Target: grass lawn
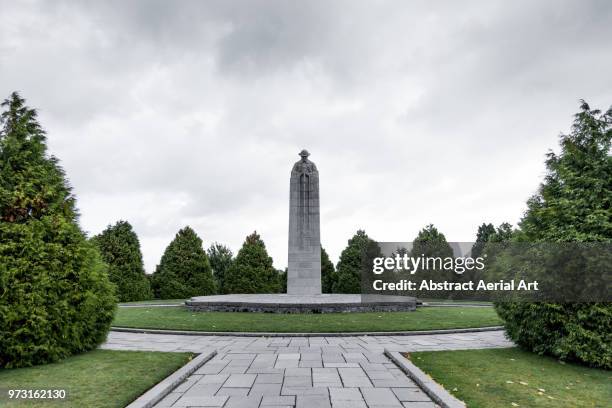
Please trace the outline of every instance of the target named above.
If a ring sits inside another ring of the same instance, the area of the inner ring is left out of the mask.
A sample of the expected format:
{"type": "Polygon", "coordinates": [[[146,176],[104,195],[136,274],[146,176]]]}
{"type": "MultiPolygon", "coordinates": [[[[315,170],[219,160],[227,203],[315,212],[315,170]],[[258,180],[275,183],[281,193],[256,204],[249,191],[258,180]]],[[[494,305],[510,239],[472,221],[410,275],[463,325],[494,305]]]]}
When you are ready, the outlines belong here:
{"type": "Polygon", "coordinates": [[[420,308],[413,312],[346,313],[304,314],[288,314],[232,312],[191,312],[184,308],[143,307],[143,308],[119,308],[112,326],[124,327],[213,331],[292,332],[344,332],[367,331],[404,331],[494,326],[502,324],[493,308],[453,307],[432,307],[420,308]]]}
{"type": "Polygon", "coordinates": [[[450,392],[463,401],[471,408],[520,407],[565,407],[569,408],[586,407],[609,407],[612,400],[612,371],[599,370],[572,364],[563,364],[554,359],[523,351],[516,348],[503,349],[427,352],[416,352],[408,354],[411,361],[445,387],[450,392]]]}
{"type": "Polygon", "coordinates": [[[58,363],[18,369],[0,369],[0,406],[20,407],[124,407],[157,383],[188,362],[191,357],[191,353],[174,353],[127,351],[94,350],[80,355],[70,357],[58,363]],[[31,400],[8,400],[8,389],[65,389],[68,397],[64,400],[39,400],[35,402],[31,400]]]}

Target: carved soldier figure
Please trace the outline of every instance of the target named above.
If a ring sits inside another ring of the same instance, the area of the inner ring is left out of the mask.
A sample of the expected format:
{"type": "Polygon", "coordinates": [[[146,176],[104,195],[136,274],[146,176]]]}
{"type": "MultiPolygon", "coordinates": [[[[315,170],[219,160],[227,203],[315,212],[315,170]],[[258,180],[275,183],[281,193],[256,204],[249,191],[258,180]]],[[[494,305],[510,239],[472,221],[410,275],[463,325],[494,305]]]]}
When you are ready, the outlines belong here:
{"type": "Polygon", "coordinates": [[[287,293],[292,294],[321,294],[320,237],[319,183],[318,171],[315,164],[308,159],[309,154],[305,149],[299,153],[301,160],[295,163],[292,169],[290,183],[290,209],[289,232],[288,274],[287,293]]]}

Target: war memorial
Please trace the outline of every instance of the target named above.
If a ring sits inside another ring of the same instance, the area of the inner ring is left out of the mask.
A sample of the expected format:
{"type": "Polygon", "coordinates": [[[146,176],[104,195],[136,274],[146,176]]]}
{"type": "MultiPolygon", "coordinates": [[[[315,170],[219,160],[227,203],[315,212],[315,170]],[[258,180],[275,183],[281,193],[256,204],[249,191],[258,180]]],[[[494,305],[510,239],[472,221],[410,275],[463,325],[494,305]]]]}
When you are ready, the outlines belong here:
{"type": "Polygon", "coordinates": [[[299,154],[301,159],[293,165],[290,178],[288,261],[287,294],[231,294],[194,297],[184,303],[191,311],[206,311],[296,313],[363,312],[374,311],[412,311],[416,309],[416,299],[411,297],[381,295],[377,296],[357,294],[321,294],[321,265],[319,173],[315,164],[309,158],[309,152],[303,149],[299,154]]]}

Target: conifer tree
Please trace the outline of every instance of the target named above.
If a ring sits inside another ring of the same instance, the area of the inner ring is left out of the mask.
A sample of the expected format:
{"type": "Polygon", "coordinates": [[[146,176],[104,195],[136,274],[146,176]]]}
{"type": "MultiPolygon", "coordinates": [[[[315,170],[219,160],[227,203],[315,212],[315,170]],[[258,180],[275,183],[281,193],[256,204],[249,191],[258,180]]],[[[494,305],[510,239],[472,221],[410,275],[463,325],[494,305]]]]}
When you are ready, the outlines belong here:
{"type": "Polygon", "coordinates": [[[264,243],[260,236],[256,232],[246,237],[245,242],[227,271],[224,282],[224,289],[226,293],[278,293],[280,286],[278,271],[273,267],[273,260],[268,254],[264,243]]]}
{"type": "Polygon", "coordinates": [[[233,261],[233,253],[228,247],[216,242],[211,245],[207,251],[208,258],[212,268],[214,279],[215,279],[218,293],[227,293],[225,290],[225,276],[228,269],[233,261]]]}
{"type": "Polygon", "coordinates": [[[2,104],[0,139],[0,367],[12,368],[53,362],[73,354],[92,349],[105,340],[115,309],[114,289],[107,276],[107,266],[103,263],[97,250],[87,240],[79,225],[74,196],[58,160],[47,153],[46,136],[37,119],[36,111],[25,105],[25,100],[13,92],[2,104]]]}
{"type": "Polygon", "coordinates": [[[172,242],[168,245],[152,278],[154,292],[156,297],[162,299],[174,299],[215,294],[215,285],[209,260],[202,246],[202,241],[193,229],[188,226],[179,231],[172,242]]]}
{"type": "Polygon", "coordinates": [[[478,227],[478,229],[475,243],[473,245],[471,251],[471,256],[474,258],[480,257],[482,253],[484,247],[486,243],[489,239],[489,237],[495,233],[495,228],[493,224],[489,223],[484,223],[478,227]]]}
{"type": "Polygon", "coordinates": [[[364,230],[358,230],[354,236],[348,241],[348,245],[342,252],[336,269],[337,279],[332,288],[334,293],[361,293],[361,277],[364,266],[364,259],[367,249],[376,246],[375,241],[369,238],[364,230]]]}
{"type": "Polygon", "coordinates": [[[322,293],[333,293],[333,286],[337,279],[337,275],[333,263],[331,262],[327,253],[323,247],[321,247],[321,275],[322,289],[322,293]]]}
{"type": "Polygon", "coordinates": [[[103,259],[109,266],[109,275],[112,282],[116,285],[118,298],[122,302],[138,301],[151,299],[153,295],[151,289],[149,280],[145,274],[139,240],[130,223],[126,221],[119,221],[114,226],[109,225],[103,232],[91,239],[98,246],[103,259]]]}
{"type": "MultiPolygon", "coordinates": [[[[523,241],[546,243],[583,242],[612,242],[612,157],[610,153],[612,138],[612,108],[605,113],[592,109],[583,101],[570,133],[560,137],[560,154],[549,152],[546,161],[547,174],[537,193],[527,203],[527,210],[519,225],[521,231],[517,233],[523,241]]],[[[560,359],[577,361],[589,365],[611,369],[612,365],[612,303],[498,302],[496,306],[497,313],[504,319],[508,336],[523,348],[542,354],[548,354],[560,359]]]]}

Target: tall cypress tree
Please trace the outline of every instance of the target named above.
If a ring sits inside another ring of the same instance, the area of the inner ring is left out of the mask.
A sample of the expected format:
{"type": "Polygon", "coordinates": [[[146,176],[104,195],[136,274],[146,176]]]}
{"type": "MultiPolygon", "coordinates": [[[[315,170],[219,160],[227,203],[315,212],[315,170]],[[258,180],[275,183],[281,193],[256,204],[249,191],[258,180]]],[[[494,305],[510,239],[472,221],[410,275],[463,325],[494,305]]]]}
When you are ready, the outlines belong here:
{"type": "Polygon", "coordinates": [[[233,260],[233,253],[229,247],[216,242],[211,245],[207,251],[208,258],[212,268],[214,278],[216,282],[218,293],[227,293],[225,290],[225,275],[233,260]]]}
{"type": "Polygon", "coordinates": [[[153,295],[151,290],[150,283],[145,274],[139,240],[130,223],[126,221],[119,221],[114,226],[109,225],[103,232],[91,239],[98,247],[102,255],[103,260],[110,266],[109,275],[111,280],[117,287],[117,293],[120,301],[124,302],[137,301],[151,299],[153,295]]]}
{"type": "Polygon", "coordinates": [[[484,247],[486,243],[491,235],[495,234],[495,228],[493,224],[489,223],[484,223],[478,227],[478,229],[475,243],[473,245],[471,251],[471,256],[474,258],[480,257],[482,253],[484,247]]]}
{"type": "Polygon", "coordinates": [[[215,293],[215,283],[213,279],[212,270],[207,256],[202,246],[202,239],[188,226],[179,231],[172,242],[168,245],[154,274],[152,280],[156,297],[163,299],[186,298],[194,296],[210,295],[215,293]]]}
{"type": "Polygon", "coordinates": [[[2,103],[0,138],[0,367],[12,368],[52,362],[72,354],[92,349],[105,340],[114,312],[115,304],[114,289],[107,276],[106,267],[95,248],[89,244],[79,226],[74,196],[57,159],[47,153],[45,133],[38,122],[36,111],[26,106],[23,98],[14,93],[2,103]]]}
{"type": "Polygon", "coordinates": [[[254,233],[248,236],[233,262],[227,271],[225,278],[224,289],[226,293],[278,293],[280,285],[278,272],[273,266],[273,260],[268,254],[264,242],[255,231],[254,233]]]}

